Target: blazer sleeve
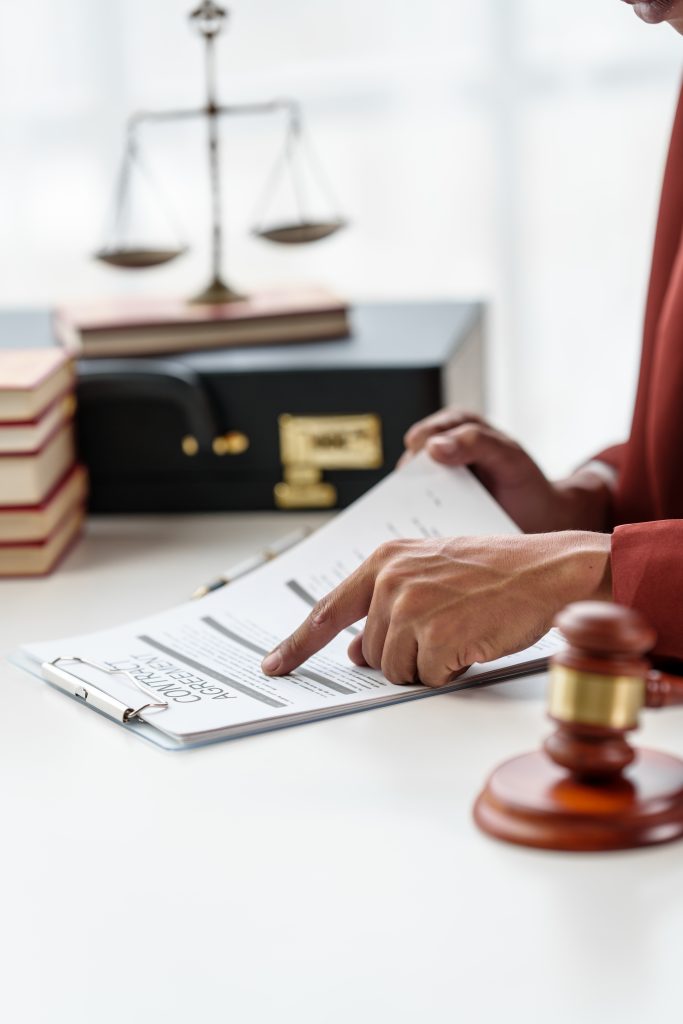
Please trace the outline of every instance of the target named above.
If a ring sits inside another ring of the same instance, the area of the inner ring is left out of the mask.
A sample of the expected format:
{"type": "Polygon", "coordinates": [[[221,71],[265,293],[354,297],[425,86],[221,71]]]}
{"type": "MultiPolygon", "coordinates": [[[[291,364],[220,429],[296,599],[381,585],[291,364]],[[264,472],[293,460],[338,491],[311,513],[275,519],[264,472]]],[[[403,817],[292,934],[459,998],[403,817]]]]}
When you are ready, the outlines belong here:
{"type": "Polygon", "coordinates": [[[683,660],[683,520],[664,520],[618,526],[613,532],[611,551],[613,597],[616,602],[639,610],[657,631],[658,638],[655,653],[662,657],[683,660]]]}
{"type": "Polygon", "coordinates": [[[612,446],[592,456],[590,462],[600,462],[608,465],[618,473],[621,469],[627,446],[627,442],[621,444],[612,446]]]}

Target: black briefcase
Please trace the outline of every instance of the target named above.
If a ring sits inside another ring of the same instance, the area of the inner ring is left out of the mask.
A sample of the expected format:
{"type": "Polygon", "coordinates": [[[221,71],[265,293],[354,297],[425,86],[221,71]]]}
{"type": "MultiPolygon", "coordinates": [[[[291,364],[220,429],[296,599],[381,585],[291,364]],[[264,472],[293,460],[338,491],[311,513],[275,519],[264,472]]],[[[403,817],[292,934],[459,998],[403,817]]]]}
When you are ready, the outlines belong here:
{"type": "Polygon", "coordinates": [[[392,469],[401,452],[404,432],[412,423],[451,401],[482,411],[482,306],[470,302],[362,304],[351,311],[352,334],[348,339],[296,345],[204,351],[168,357],[81,361],[79,366],[77,427],[81,457],[90,471],[90,510],[98,512],[179,512],[214,510],[317,509],[347,506],[392,469]]]}

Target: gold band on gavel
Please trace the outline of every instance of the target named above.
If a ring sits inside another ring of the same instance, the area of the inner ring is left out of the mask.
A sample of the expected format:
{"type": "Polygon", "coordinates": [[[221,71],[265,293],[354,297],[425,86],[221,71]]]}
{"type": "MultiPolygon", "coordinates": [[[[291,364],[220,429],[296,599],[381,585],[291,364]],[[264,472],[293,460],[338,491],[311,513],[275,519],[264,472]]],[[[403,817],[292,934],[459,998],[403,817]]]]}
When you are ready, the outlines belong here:
{"type": "Polygon", "coordinates": [[[645,703],[645,680],[635,676],[613,676],[584,672],[554,664],[550,672],[549,715],[557,720],[618,729],[628,729],[636,726],[639,712],[645,703]]]}

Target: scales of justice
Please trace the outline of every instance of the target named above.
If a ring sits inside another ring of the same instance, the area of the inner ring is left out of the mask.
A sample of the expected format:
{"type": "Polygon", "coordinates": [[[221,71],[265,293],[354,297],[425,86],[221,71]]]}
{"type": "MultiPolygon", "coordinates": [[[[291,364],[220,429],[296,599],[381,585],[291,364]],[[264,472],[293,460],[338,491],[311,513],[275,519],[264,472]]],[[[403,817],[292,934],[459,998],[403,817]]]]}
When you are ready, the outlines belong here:
{"type": "Polygon", "coordinates": [[[206,103],[198,108],[176,110],[144,111],[131,115],[127,121],[125,150],[116,188],[112,241],[95,254],[97,259],[115,267],[136,270],[162,265],[184,254],[188,247],[184,244],[162,246],[140,245],[129,241],[131,175],[134,169],[151,179],[140,154],[139,129],[149,123],[205,119],[207,126],[208,160],[211,202],[211,278],[206,287],[190,301],[201,304],[223,304],[247,298],[227,282],[223,269],[223,219],[222,212],[220,119],[235,115],[252,115],[285,112],[287,116],[284,146],[267,180],[260,206],[261,214],[252,230],[255,235],[272,242],[287,245],[311,243],[330,236],[346,226],[346,221],[334,212],[326,219],[313,219],[307,212],[309,203],[304,165],[308,167],[308,181],[314,181],[332,211],[336,210],[336,202],[321,166],[304,134],[300,106],[293,100],[279,99],[263,102],[223,105],[218,100],[216,82],[216,42],[228,17],[228,11],[210,0],[203,0],[188,16],[205,41],[206,103]],[[279,182],[289,176],[297,212],[295,220],[267,225],[265,216],[279,182]]]}

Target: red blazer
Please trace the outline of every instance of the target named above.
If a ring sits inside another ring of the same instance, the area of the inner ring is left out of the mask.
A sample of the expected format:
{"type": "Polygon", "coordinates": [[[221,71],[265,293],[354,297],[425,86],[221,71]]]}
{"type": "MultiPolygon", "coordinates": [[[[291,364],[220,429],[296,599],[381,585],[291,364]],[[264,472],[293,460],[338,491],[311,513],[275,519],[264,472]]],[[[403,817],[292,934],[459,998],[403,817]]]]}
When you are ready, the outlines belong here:
{"type": "Polygon", "coordinates": [[[612,549],[613,594],[615,601],[640,609],[658,631],[657,654],[683,659],[683,89],[675,120],[662,191],[646,311],[640,375],[630,437],[627,443],[605,454],[618,470],[612,549]]]}

